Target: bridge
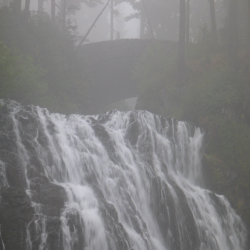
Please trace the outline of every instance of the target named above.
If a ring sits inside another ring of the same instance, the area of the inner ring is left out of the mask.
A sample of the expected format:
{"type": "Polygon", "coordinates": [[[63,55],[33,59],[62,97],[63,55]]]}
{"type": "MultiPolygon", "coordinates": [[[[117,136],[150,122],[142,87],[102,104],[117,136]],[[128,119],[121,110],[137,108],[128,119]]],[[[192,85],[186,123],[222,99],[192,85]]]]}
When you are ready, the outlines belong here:
{"type": "Polygon", "coordinates": [[[138,97],[136,83],[133,77],[133,72],[137,63],[145,51],[150,48],[153,44],[158,43],[162,44],[170,53],[177,50],[177,42],[168,41],[131,39],[122,39],[120,40],[99,42],[82,45],[79,50],[79,53],[83,58],[89,70],[91,79],[91,93],[92,100],[96,107],[102,107],[115,102],[129,98],[138,97]]]}

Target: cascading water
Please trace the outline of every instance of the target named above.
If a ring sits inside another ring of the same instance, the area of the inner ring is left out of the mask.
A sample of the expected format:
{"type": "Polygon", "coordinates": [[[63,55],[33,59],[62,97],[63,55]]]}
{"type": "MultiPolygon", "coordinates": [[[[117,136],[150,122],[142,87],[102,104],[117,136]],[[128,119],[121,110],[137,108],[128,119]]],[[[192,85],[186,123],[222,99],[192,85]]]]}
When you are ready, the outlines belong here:
{"type": "MultiPolygon", "coordinates": [[[[25,180],[27,192],[31,198],[35,213],[33,219],[27,226],[27,249],[50,249],[47,243],[48,230],[46,226],[47,217],[39,203],[33,196],[32,180],[42,176],[50,183],[64,189],[66,195],[65,202],[60,212],[60,236],[61,246],[57,249],[72,250],[181,250],[244,250],[246,242],[246,230],[241,220],[236,214],[224,197],[213,193],[202,187],[201,154],[203,135],[200,129],[191,127],[186,123],[160,117],[144,111],[121,112],[113,111],[104,115],[90,116],[50,114],[47,110],[32,106],[23,107],[14,102],[6,103],[2,101],[2,105],[15,132],[15,152],[20,159],[25,180]],[[34,239],[39,237],[39,241],[35,248],[34,239]]],[[[5,165],[1,160],[0,165],[0,178],[4,175],[1,166],[5,165]]]]}

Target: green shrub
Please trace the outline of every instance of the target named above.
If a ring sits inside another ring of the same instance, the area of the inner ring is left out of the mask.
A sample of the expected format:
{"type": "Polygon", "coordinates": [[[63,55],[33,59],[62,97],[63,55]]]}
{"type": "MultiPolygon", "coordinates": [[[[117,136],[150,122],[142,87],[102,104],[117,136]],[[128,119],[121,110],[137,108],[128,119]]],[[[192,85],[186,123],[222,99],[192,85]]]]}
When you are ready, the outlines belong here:
{"type": "Polygon", "coordinates": [[[21,54],[16,60],[16,67],[19,77],[18,86],[18,91],[12,93],[11,98],[26,103],[38,104],[49,109],[53,112],[70,113],[87,113],[90,107],[90,99],[88,94],[89,82],[88,76],[85,70],[85,65],[82,59],[75,52],[75,38],[70,30],[62,32],[56,24],[51,21],[49,16],[45,13],[32,13],[28,20],[24,12],[17,16],[8,8],[0,9],[0,38],[2,42],[16,52],[17,55],[21,54]]]}
{"type": "Polygon", "coordinates": [[[240,115],[235,113],[243,106],[244,90],[244,86],[245,82],[243,76],[238,76],[231,71],[229,67],[227,67],[220,69],[209,69],[200,76],[189,81],[188,87],[183,100],[182,109],[182,117],[186,119],[191,120],[197,123],[201,117],[210,116],[221,116],[227,119],[231,119],[233,115],[238,116],[240,115]]]}
{"type": "Polygon", "coordinates": [[[43,104],[48,100],[45,100],[48,92],[47,84],[41,79],[44,75],[44,70],[37,66],[35,66],[31,58],[27,56],[14,54],[13,52],[1,43],[0,44],[0,98],[7,98],[14,99],[25,104],[33,103],[39,105],[43,104]]]}

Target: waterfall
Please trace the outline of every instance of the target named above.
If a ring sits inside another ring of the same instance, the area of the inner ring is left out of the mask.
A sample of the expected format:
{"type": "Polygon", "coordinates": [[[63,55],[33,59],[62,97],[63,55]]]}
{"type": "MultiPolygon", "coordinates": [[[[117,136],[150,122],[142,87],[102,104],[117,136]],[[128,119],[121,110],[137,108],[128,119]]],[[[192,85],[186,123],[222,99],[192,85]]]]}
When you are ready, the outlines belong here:
{"type": "MultiPolygon", "coordinates": [[[[105,114],[92,116],[51,114],[45,109],[33,106],[24,107],[14,102],[1,102],[2,109],[13,131],[11,137],[13,154],[17,154],[25,181],[25,189],[31,200],[34,211],[34,217],[27,226],[27,249],[52,250],[48,242],[49,232],[47,224],[53,216],[46,212],[40,200],[45,198],[33,189],[39,178],[65,192],[65,199],[59,211],[59,239],[62,250],[185,250],[243,250],[246,246],[246,229],[240,218],[231,207],[225,197],[213,193],[203,187],[202,166],[201,162],[203,135],[201,130],[186,123],[169,118],[160,117],[145,111],[136,111],[126,112],[112,111],[105,114]]],[[[4,160],[0,159],[0,177],[5,176],[4,167],[4,160]]]]}

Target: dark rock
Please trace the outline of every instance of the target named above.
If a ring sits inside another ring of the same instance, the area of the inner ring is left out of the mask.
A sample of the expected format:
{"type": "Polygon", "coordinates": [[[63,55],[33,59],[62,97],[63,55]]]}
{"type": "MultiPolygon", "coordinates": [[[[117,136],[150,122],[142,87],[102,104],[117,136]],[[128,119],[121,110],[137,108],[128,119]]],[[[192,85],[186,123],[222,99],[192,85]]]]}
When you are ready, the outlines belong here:
{"type": "Polygon", "coordinates": [[[31,184],[30,185],[32,192],[32,200],[42,205],[42,209],[44,214],[47,216],[60,216],[61,209],[64,207],[64,203],[66,199],[66,195],[65,191],[63,187],[52,183],[45,177],[41,177],[39,178],[35,178],[31,180],[31,184]]]}
{"type": "Polygon", "coordinates": [[[2,198],[0,206],[0,221],[2,234],[2,238],[5,245],[5,250],[26,250],[26,226],[31,220],[33,216],[34,212],[33,208],[32,208],[30,199],[24,190],[19,189],[14,187],[9,187],[1,190],[1,194],[2,198]]]}
{"type": "Polygon", "coordinates": [[[39,178],[35,178],[31,180],[30,186],[32,191],[31,193],[33,201],[40,205],[41,212],[39,211],[35,215],[29,226],[30,236],[32,244],[32,250],[40,249],[39,247],[42,241],[40,232],[36,232],[36,223],[42,227],[43,222],[46,226],[45,230],[47,235],[46,249],[51,250],[61,250],[62,248],[61,226],[61,222],[60,217],[62,208],[64,207],[64,203],[66,196],[64,189],[60,186],[52,183],[44,176],[40,176],[39,178]]]}

